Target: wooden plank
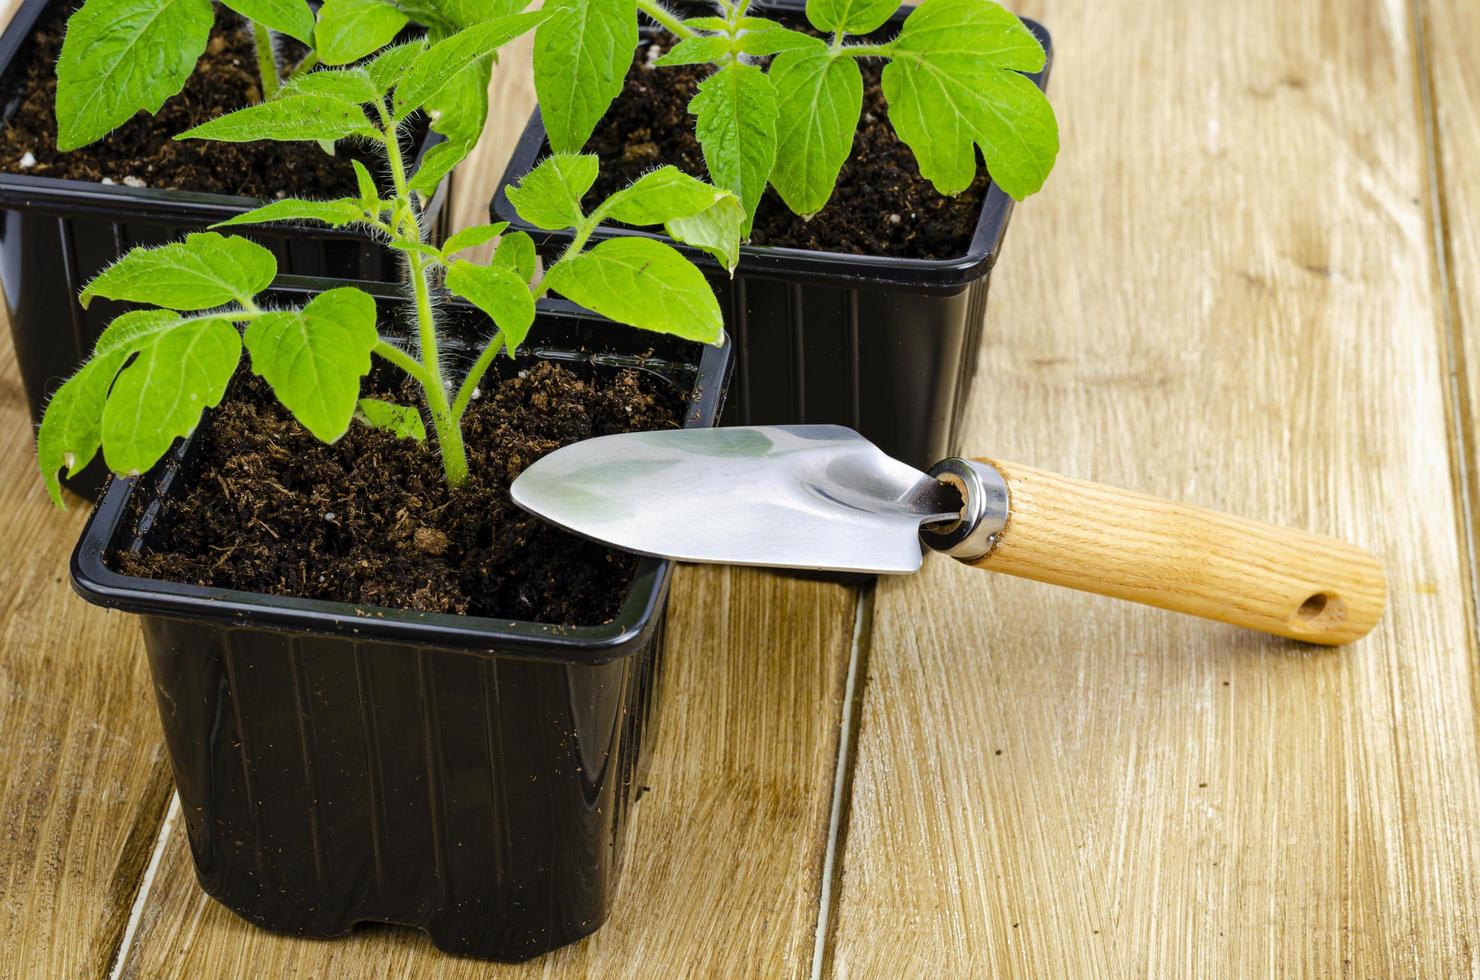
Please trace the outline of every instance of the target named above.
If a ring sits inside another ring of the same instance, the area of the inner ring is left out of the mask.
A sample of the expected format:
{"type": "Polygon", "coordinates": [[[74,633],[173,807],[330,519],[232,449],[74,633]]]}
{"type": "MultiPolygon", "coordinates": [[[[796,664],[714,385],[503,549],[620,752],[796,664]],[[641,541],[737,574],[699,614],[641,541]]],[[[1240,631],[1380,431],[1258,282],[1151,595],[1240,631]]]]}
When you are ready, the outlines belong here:
{"type": "Polygon", "coordinates": [[[136,888],[153,846],[169,792],[169,776],[137,627],[130,618],[90,607],[71,592],[67,564],[88,510],[74,497],[66,514],[54,510],[36,471],[30,421],[7,326],[0,327],[0,536],[9,558],[0,563],[0,744],[5,752],[0,777],[0,939],[5,962],[31,976],[85,977],[105,974],[128,919],[136,888]]]}
{"type": "MultiPolygon", "coordinates": [[[[856,591],[839,585],[790,579],[755,570],[680,568],[672,597],[658,734],[646,792],[636,806],[613,917],[595,936],[526,965],[497,970],[497,976],[649,977],[663,975],[783,977],[805,975],[811,963],[844,685],[856,600],[856,591]]],[[[191,978],[235,975],[245,969],[263,977],[483,977],[493,971],[488,963],[444,957],[413,929],[364,927],[346,939],[314,943],[257,930],[205,896],[196,883],[182,829],[176,827],[150,894],[124,975],[191,978]]]]}
{"type": "MultiPolygon", "coordinates": [[[[833,976],[1469,976],[1480,940],[1480,764],[1476,757],[1473,659],[1448,455],[1444,360],[1412,20],[1404,3],[1261,0],[1150,5],[1129,0],[1038,0],[1021,6],[1053,29],[1059,52],[1052,87],[1066,148],[1044,194],[1020,208],[998,270],[967,448],[1356,540],[1385,559],[1392,605],[1374,637],[1334,653],[935,561],[917,578],[880,583],[830,964],[833,976]]],[[[1473,65],[1476,36],[1454,48],[1473,65]]]]}
{"type": "Polygon", "coordinates": [[[1480,8],[1466,0],[1416,0],[1425,42],[1424,80],[1427,84],[1425,107],[1431,118],[1432,155],[1434,163],[1434,208],[1439,219],[1437,245],[1444,262],[1440,285],[1451,342],[1451,368],[1456,382],[1453,392],[1456,414],[1465,423],[1456,428],[1454,454],[1461,464],[1458,475],[1470,505],[1471,563],[1480,551],[1480,525],[1473,511],[1480,506],[1480,384],[1480,171],[1475,163],[1480,157],[1480,66],[1475,55],[1480,48],[1480,8]]]}

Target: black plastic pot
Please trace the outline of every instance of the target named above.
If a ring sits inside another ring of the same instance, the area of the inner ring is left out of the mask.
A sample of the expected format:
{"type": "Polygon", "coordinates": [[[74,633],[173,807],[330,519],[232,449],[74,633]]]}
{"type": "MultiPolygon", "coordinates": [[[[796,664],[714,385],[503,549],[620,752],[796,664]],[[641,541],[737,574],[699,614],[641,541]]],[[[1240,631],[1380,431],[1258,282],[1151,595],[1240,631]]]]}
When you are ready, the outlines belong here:
{"type": "MultiPolygon", "coordinates": [[[[568,627],[402,611],[212,589],[119,575],[105,557],[165,533],[158,501],[195,479],[190,441],[144,477],[115,481],[103,497],[72,558],[73,585],[87,601],[140,614],[163,727],[199,880],[209,894],[249,921],[270,930],[310,937],[341,936],[362,920],[421,927],[444,952],[501,960],[523,960],[589,935],[607,918],[652,721],[670,565],[643,558],[618,616],[607,625],[568,627]]],[[[686,426],[713,425],[722,399],[730,351],[638,333],[559,302],[545,306],[514,370],[539,358],[559,360],[581,371],[640,365],[668,376],[690,393],[686,426]]],[[[446,316],[477,315],[448,303],[446,316]]]]}
{"type": "MultiPolygon", "coordinates": [[[[733,279],[713,260],[694,249],[683,250],[709,271],[737,349],[735,378],[722,424],[837,423],[857,429],[891,455],[923,468],[959,451],[961,416],[976,369],[991,271],[999,254],[1015,201],[994,184],[990,187],[968,252],[959,258],[944,260],[901,259],[746,245],[733,279]]],[[[535,112],[512,156],[490,208],[495,217],[533,235],[548,262],[570,242],[570,234],[541,231],[520,220],[504,192],[550,151],[539,111],[535,112]]],[[[1025,22],[1049,54],[1049,65],[1032,79],[1045,88],[1052,59],[1052,39],[1041,23],[1025,22]]],[[[804,0],[777,0],[757,8],[801,17],[804,0]]],[[[611,227],[598,231],[593,240],[630,235],[657,237],[640,230],[611,227]]],[[[909,11],[904,7],[884,30],[895,32],[909,11]]]]}
{"type": "MultiPolygon", "coordinates": [[[[109,301],[96,301],[85,311],[76,300],[83,284],[133,246],[165,244],[261,205],[261,200],[195,192],[146,188],[0,173],[0,276],[20,373],[34,421],[38,421],[53,392],[85,359],[105,325],[124,308],[109,301]]],[[[390,281],[401,275],[398,255],[352,230],[286,224],[236,231],[273,250],[282,274],[390,281]]],[[[0,38],[0,99],[0,124],[7,124],[18,105],[9,93],[38,20],[64,0],[26,0],[0,38]]],[[[92,500],[107,474],[96,464],[66,482],[71,489],[92,500]]],[[[427,209],[435,227],[444,222],[449,185],[445,182],[427,209]]],[[[429,131],[418,150],[418,157],[443,138],[429,131]]]]}

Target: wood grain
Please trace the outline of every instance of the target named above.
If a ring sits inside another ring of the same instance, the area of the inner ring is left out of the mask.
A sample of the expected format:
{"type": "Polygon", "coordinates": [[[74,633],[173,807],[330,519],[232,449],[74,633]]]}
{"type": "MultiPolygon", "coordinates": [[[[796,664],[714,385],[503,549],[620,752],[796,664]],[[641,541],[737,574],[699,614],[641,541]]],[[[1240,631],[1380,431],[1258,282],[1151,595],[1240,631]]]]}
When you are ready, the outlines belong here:
{"type": "MultiPolygon", "coordinates": [[[[1404,3],[1260,0],[1156,5],[1098,0],[1042,0],[1021,5],[1053,30],[1058,50],[1051,90],[1063,124],[1064,153],[1043,194],[1018,210],[995,275],[981,383],[971,407],[967,451],[1007,455],[1066,473],[1335,535],[1371,547],[1390,571],[1390,613],[1367,640],[1335,653],[934,561],[919,577],[880,583],[830,965],[835,976],[1471,976],[1480,934],[1480,764],[1476,757],[1474,665],[1448,450],[1443,346],[1412,19],[1404,3]]],[[[1454,49],[1473,59],[1474,37],[1454,49]]]]}
{"type": "Polygon", "coordinates": [[[0,977],[91,977],[105,974],[125,927],[141,873],[148,860],[171,785],[137,627],[130,618],[89,607],[71,592],[67,564],[88,510],[75,497],[67,514],[53,510],[35,467],[31,427],[7,326],[0,324],[0,534],[7,556],[0,566],[0,827],[0,977]]]}
{"type": "Polygon", "coordinates": [[[1075,480],[1022,464],[982,459],[1003,478],[1010,499],[1010,515],[989,553],[968,563],[974,567],[1148,605],[1299,640],[1330,645],[1348,644],[1366,635],[1382,617],[1387,599],[1383,570],[1373,556],[1350,543],[1082,480],[1075,480]]]}
{"type": "Polygon", "coordinates": [[[593,937],[520,967],[503,967],[442,956],[416,931],[386,927],[364,927],[348,939],[316,942],[285,938],[255,929],[203,895],[197,885],[182,830],[173,833],[125,967],[125,976],[190,978],[236,976],[245,968],[262,977],[502,977],[801,976],[810,969],[846,671],[857,593],[841,585],[792,579],[757,571],[708,567],[679,569],[671,605],[658,729],[646,792],[636,806],[613,917],[593,937]]]}
{"type": "Polygon", "coordinates": [[[1480,551],[1480,522],[1475,515],[1480,506],[1480,163],[1480,19],[1480,7],[1468,0],[1414,0],[1425,39],[1424,79],[1427,83],[1425,106],[1431,118],[1434,206],[1438,220],[1436,241],[1443,263],[1438,284],[1450,338],[1449,359],[1457,424],[1453,441],[1459,487],[1468,499],[1472,601],[1476,572],[1473,566],[1480,551]]]}

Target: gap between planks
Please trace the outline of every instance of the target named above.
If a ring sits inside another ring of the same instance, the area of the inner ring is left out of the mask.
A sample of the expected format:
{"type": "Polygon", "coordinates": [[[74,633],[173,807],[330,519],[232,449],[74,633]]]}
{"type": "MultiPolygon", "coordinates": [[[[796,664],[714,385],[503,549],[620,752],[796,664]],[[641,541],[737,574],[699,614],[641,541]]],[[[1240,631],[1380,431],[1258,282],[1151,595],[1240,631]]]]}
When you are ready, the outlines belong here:
{"type": "Polygon", "coordinates": [[[121,980],[128,961],[128,954],[135,941],[150,894],[160,868],[169,841],[181,812],[181,806],[177,792],[172,791],[148,862],[136,893],[125,928],[119,943],[112,956],[108,980],[121,980]]]}

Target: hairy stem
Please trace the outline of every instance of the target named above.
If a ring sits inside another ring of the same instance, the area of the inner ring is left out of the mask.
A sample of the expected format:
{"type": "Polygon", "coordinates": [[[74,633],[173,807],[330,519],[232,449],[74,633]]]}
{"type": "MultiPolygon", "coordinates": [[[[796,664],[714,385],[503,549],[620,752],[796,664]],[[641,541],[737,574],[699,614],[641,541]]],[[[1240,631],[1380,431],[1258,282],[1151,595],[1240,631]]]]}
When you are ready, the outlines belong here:
{"type": "Polygon", "coordinates": [[[482,351],[472,367],[464,378],[451,408],[454,419],[460,422],[471,402],[474,391],[503,346],[502,331],[497,331],[482,351]]]}
{"type": "Polygon", "coordinates": [[[695,32],[686,26],[677,15],[663,7],[659,0],[637,0],[638,9],[655,22],[679,38],[686,39],[696,36],[695,32]]]}
{"type": "MultiPolygon", "coordinates": [[[[445,477],[449,486],[455,488],[466,482],[468,470],[465,446],[458,420],[453,414],[448,401],[448,383],[442,371],[428,272],[431,262],[419,253],[409,252],[408,259],[414,297],[423,376],[418,378],[424,389],[441,453],[445,477]]],[[[395,126],[388,126],[382,134],[402,218],[394,223],[397,236],[405,240],[418,243],[422,242],[420,223],[411,200],[405,164],[395,126]]]]}
{"type": "Polygon", "coordinates": [[[421,364],[405,351],[383,340],[379,340],[371,352],[399,368],[411,377],[425,386],[432,383],[421,364]]]}
{"type": "Polygon", "coordinates": [[[845,45],[834,49],[842,54],[858,58],[869,57],[875,57],[890,58],[894,57],[894,51],[891,43],[883,44],[857,45],[845,45]]]}
{"type": "Polygon", "coordinates": [[[270,101],[278,96],[281,85],[281,81],[275,53],[271,31],[261,23],[254,20],[252,24],[259,73],[262,89],[263,101],[270,101]]]}

